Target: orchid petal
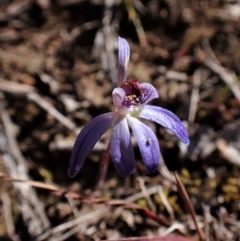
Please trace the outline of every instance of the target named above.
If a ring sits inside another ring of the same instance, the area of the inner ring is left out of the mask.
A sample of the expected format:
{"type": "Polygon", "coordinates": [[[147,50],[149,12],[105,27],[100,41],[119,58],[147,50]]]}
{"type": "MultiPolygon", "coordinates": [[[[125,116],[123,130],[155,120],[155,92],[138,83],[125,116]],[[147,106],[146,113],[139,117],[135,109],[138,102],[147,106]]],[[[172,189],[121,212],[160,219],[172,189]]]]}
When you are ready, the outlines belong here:
{"type": "Polygon", "coordinates": [[[110,147],[112,158],[114,162],[116,168],[122,177],[126,177],[132,174],[134,174],[133,173],[135,169],[135,165],[134,160],[135,160],[133,150],[128,124],[126,118],[123,118],[120,122],[115,125],[113,129],[111,138],[110,147]]]}
{"type": "Polygon", "coordinates": [[[146,104],[153,99],[158,98],[159,98],[159,95],[156,89],[152,84],[148,83],[142,83],[141,82],[140,87],[142,91],[142,95],[141,104],[146,104]]]}
{"type": "Polygon", "coordinates": [[[122,88],[118,87],[116,89],[115,87],[112,93],[113,102],[115,107],[118,108],[122,107],[122,104],[124,100],[126,93],[125,95],[125,91],[122,88]]]}
{"type": "Polygon", "coordinates": [[[172,131],[183,143],[187,145],[189,144],[189,140],[188,133],[186,129],[179,118],[169,110],[159,107],[158,106],[146,105],[140,114],[140,117],[143,118],[153,121],[172,131]]]}
{"type": "Polygon", "coordinates": [[[90,122],[85,126],[79,134],[75,142],[71,156],[69,168],[68,173],[70,177],[74,177],[78,173],[82,166],[89,152],[92,150],[96,143],[105,132],[112,126],[113,126],[116,121],[118,117],[118,116],[115,112],[111,112],[109,113],[103,114],[96,117],[90,122]]]}
{"type": "Polygon", "coordinates": [[[138,119],[133,117],[127,116],[128,121],[130,126],[137,141],[142,157],[144,163],[148,173],[151,173],[157,170],[160,160],[160,150],[158,141],[155,135],[151,129],[143,123],[138,120],[138,119]]]}
{"type": "Polygon", "coordinates": [[[120,86],[125,80],[126,82],[127,76],[127,66],[129,59],[130,55],[130,51],[128,43],[124,38],[118,37],[119,48],[118,57],[118,86],[120,86]]]}

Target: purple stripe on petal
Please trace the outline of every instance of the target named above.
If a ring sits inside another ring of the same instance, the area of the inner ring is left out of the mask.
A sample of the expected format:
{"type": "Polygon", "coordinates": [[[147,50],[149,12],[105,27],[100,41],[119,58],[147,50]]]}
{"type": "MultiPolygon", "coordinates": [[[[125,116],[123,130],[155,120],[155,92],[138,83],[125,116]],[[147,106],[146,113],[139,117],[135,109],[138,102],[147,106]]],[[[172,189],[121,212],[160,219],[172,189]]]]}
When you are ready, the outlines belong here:
{"type": "Polygon", "coordinates": [[[135,167],[134,160],[135,160],[133,151],[129,129],[126,118],[124,118],[113,128],[110,145],[111,155],[114,163],[117,170],[120,174],[121,176],[126,177],[134,173],[135,167]]]}
{"type": "Polygon", "coordinates": [[[146,104],[153,99],[158,98],[159,98],[159,95],[155,87],[149,83],[142,83],[141,82],[140,87],[142,91],[142,96],[140,102],[141,100],[141,104],[146,104]]]}
{"type": "Polygon", "coordinates": [[[103,134],[112,126],[113,126],[118,117],[118,116],[115,112],[111,112],[109,113],[103,114],[96,117],[90,122],[85,126],[79,134],[76,140],[72,151],[68,173],[70,177],[74,177],[79,171],[81,168],[89,152],[92,150],[96,143],[103,134]]]}
{"type": "Polygon", "coordinates": [[[115,87],[112,93],[113,102],[115,107],[118,108],[122,107],[122,104],[124,100],[126,93],[125,95],[125,91],[122,88],[118,87],[116,89],[115,87]]]}
{"type": "Polygon", "coordinates": [[[119,48],[118,55],[118,86],[120,86],[125,80],[126,82],[127,76],[127,66],[129,59],[130,55],[130,51],[128,43],[124,38],[118,37],[119,48]]]}
{"type": "Polygon", "coordinates": [[[187,145],[189,144],[189,140],[188,133],[186,129],[177,116],[170,111],[166,109],[157,106],[147,105],[146,105],[142,111],[140,115],[141,118],[144,118],[155,122],[159,124],[172,131],[183,143],[187,145]]]}
{"type": "Polygon", "coordinates": [[[157,170],[160,160],[160,150],[158,141],[155,135],[151,129],[143,123],[141,122],[137,119],[133,117],[128,116],[127,118],[134,135],[136,139],[145,165],[148,173],[151,173],[157,170]]]}

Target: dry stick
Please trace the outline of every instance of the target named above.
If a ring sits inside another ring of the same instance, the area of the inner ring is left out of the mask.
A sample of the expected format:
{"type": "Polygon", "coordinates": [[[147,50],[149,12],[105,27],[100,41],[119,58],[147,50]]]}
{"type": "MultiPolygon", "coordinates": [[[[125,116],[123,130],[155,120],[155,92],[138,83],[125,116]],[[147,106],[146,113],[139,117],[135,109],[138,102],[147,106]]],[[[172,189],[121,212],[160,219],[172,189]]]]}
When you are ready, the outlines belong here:
{"type": "Polygon", "coordinates": [[[64,35],[64,40],[66,40],[66,43],[64,44],[72,44],[73,41],[76,40],[77,36],[78,38],[80,34],[81,35],[83,31],[92,30],[90,29],[96,28],[100,26],[100,22],[96,20],[94,21],[85,23],[73,29],[69,34],[67,32],[65,36],[64,35]]]}
{"type": "Polygon", "coordinates": [[[158,191],[158,195],[160,196],[162,202],[170,216],[172,220],[176,220],[175,219],[174,211],[171,205],[163,192],[162,186],[159,185],[158,191]]]}
{"type": "Polygon", "coordinates": [[[165,230],[163,236],[166,236],[172,233],[176,230],[178,231],[179,230],[184,230],[182,231],[186,233],[186,227],[184,227],[184,225],[182,223],[176,222],[171,225],[173,226],[171,226],[165,230]]]}
{"type": "Polygon", "coordinates": [[[205,236],[201,228],[200,228],[196,219],[196,214],[192,204],[184,186],[177,172],[175,172],[177,171],[173,172],[175,178],[178,191],[183,201],[186,205],[186,207],[192,218],[196,228],[198,234],[201,241],[203,241],[205,240],[205,236]]]}
{"type": "MultiPolygon", "coordinates": [[[[82,224],[79,224],[79,225],[71,229],[67,232],[61,235],[58,239],[58,241],[63,241],[76,234],[77,232],[78,234],[80,230],[81,231],[82,224]]],[[[84,225],[86,225],[84,221],[83,224],[84,225]]]]}
{"type": "Polygon", "coordinates": [[[239,106],[240,104],[240,94],[239,83],[238,83],[236,74],[233,72],[228,72],[221,66],[216,63],[212,60],[211,59],[207,59],[204,63],[206,67],[207,66],[210,69],[215,73],[220,76],[221,79],[226,83],[233,93],[235,97],[236,97],[239,102],[239,106]]]}
{"type": "Polygon", "coordinates": [[[205,51],[208,56],[208,58],[203,62],[206,67],[207,67],[220,77],[226,84],[231,90],[234,96],[235,96],[239,103],[238,103],[240,106],[240,95],[239,82],[237,81],[237,77],[235,73],[232,70],[231,72],[229,71],[227,72],[221,65],[214,53],[207,39],[205,37],[203,42],[202,40],[202,44],[205,51]]]}
{"type": "Polygon", "coordinates": [[[0,91],[1,91],[9,93],[16,95],[21,95],[26,96],[29,100],[33,102],[39,106],[47,112],[67,128],[73,131],[77,135],[79,131],[77,129],[76,125],[62,114],[52,105],[37,93],[36,89],[34,87],[24,84],[17,83],[6,80],[0,79],[0,91]]]}
{"type": "Polygon", "coordinates": [[[161,165],[159,165],[158,170],[164,178],[165,179],[169,181],[170,183],[174,183],[174,178],[172,174],[168,169],[166,165],[163,157],[161,153],[160,154],[161,165]]]}
{"type": "MultiPolygon", "coordinates": [[[[81,215],[75,203],[75,200],[74,199],[70,197],[66,197],[71,208],[75,218],[79,217],[81,215]]],[[[66,232],[65,234],[61,235],[61,237],[58,237],[58,241],[64,240],[66,239],[65,237],[69,238],[68,237],[66,232]]],[[[77,232],[81,231],[82,227],[82,225],[78,225],[77,228],[76,226],[77,232]]],[[[72,236],[71,234],[69,237],[72,236]]]]}
{"type": "Polygon", "coordinates": [[[142,192],[144,196],[147,201],[148,204],[152,211],[156,212],[156,208],[152,200],[151,199],[149,194],[145,185],[144,180],[143,178],[139,176],[138,178],[137,176],[137,179],[139,182],[140,187],[142,192]]]}
{"type": "Polygon", "coordinates": [[[3,194],[2,192],[1,199],[3,208],[3,212],[5,220],[5,225],[6,223],[7,230],[9,237],[10,237],[14,240],[19,240],[19,236],[18,238],[15,232],[15,229],[13,219],[11,207],[11,201],[8,194],[4,192],[3,194]]]}
{"type": "Polygon", "coordinates": [[[38,105],[46,111],[52,116],[56,118],[57,120],[69,129],[75,132],[76,136],[78,133],[78,131],[74,123],[71,121],[58,111],[48,102],[38,94],[33,92],[31,92],[27,94],[27,98],[32,101],[36,104],[38,105]]]}
{"type": "Polygon", "coordinates": [[[75,218],[79,216],[79,211],[75,203],[75,200],[74,199],[70,197],[66,197],[70,206],[72,209],[73,215],[74,213],[75,218]]]}
{"type": "Polygon", "coordinates": [[[32,86],[26,84],[22,84],[3,79],[0,78],[0,91],[1,91],[13,94],[18,96],[25,95],[30,92],[33,92],[37,90],[32,86]]]}
{"type": "Polygon", "coordinates": [[[195,117],[196,117],[197,107],[199,100],[199,88],[201,83],[202,73],[201,75],[202,70],[201,69],[197,69],[194,73],[193,78],[193,87],[190,102],[189,114],[188,119],[188,123],[190,124],[194,123],[195,117]]]}
{"type": "Polygon", "coordinates": [[[115,241],[113,240],[118,241],[192,241],[189,239],[181,236],[177,236],[171,235],[173,236],[157,237],[139,237],[125,238],[106,240],[103,241],[115,241]]]}
{"type": "Polygon", "coordinates": [[[202,206],[204,213],[204,229],[206,240],[206,241],[210,241],[209,237],[210,231],[209,224],[211,220],[210,207],[207,205],[203,204],[202,206]]]}
{"type": "MultiPolygon", "coordinates": [[[[79,226],[82,223],[86,224],[87,223],[90,221],[100,219],[106,216],[106,214],[110,209],[110,207],[100,207],[102,208],[98,208],[98,209],[88,213],[77,218],[68,222],[62,224],[45,233],[38,237],[37,241],[39,241],[47,239],[50,235],[60,233],[58,232],[62,232],[75,226],[79,226]]],[[[77,233],[80,230],[76,230],[77,233]]],[[[74,234],[73,232],[72,235],[74,234]]],[[[66,238],[68,238],[67,236],[66,238]]],[[[61,240],[63,240],[62,238],[61,240]]]]}

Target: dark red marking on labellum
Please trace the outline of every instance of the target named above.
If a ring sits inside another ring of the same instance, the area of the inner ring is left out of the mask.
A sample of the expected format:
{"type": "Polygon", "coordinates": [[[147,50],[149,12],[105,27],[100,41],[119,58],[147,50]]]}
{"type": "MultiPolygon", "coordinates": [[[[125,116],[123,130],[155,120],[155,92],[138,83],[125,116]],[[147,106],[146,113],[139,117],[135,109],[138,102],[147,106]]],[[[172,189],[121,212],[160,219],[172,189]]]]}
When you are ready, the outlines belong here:
{"type": "Polygon", "coordinates": [[[133,80],[128,80],[124,82],[120,87],[124,90],[126,95],[125,96],[124,102],[123,104],[127,107],[129,107],[139,105],[140,101],[141,103],[142,95],[142,90],[140,85],[137,81],[133,80]]]}
{"type": "Polygon", "coordinates": [[[120,87],[125,90],[126,96],[136,95],[134,96],[139,97],[142,95],[142,91],[139,83],[135,80],[128,80],[124,82],[120,87]]]}

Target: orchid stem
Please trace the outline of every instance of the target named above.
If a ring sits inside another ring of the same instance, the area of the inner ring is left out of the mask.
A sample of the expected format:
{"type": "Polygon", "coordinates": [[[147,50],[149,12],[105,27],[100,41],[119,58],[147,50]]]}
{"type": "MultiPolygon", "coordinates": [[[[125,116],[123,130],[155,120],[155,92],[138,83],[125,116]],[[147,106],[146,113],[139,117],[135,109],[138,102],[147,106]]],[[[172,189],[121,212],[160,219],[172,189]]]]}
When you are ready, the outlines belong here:
{"type": "Polygon", "coordinates": [[[196,229],[199,237],[201,241],[203,241],[205,240],[205,236],[197,221],[196,216],[196,214],[192,204],[185,188],[177,172],[173,172],[175,178],[178,191],[182,199],[186,206],[186,207],[192,218],[196,229]]]}
{"type": "Polygon", "coordinates": [[[102,156],[100,167],[99,174],[98,172],[98,177],[96,182],[95,187],[94,189],[96,190],[102,186],[105,180],[106,175],[107,171],[107,169],[109,161],[110,145],[110,143],[109,143],[106,150],[104,152],[102,156]]]}

